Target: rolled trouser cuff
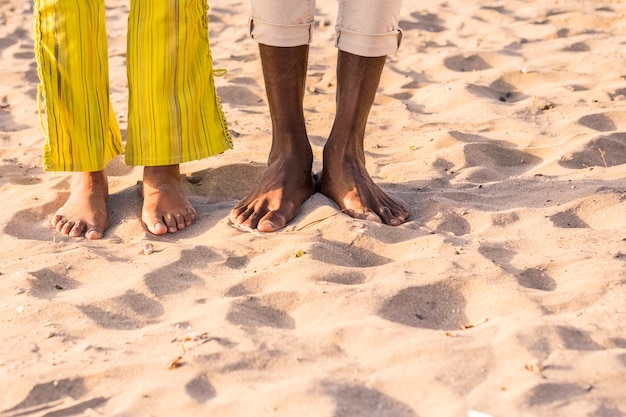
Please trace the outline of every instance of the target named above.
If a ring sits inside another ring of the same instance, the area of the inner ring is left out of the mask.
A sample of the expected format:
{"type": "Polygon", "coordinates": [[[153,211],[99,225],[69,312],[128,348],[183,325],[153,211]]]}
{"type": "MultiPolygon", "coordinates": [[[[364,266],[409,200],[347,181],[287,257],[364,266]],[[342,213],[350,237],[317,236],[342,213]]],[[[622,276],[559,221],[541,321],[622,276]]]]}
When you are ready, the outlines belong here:
{"type": "Polygon", "coordinates": [[[367,34],[336,27],[336,45],[339,50],[356,55],[368,57],[377,57],[389,55],[395,53],[398,49],[401,43],[402,37],[402,32],[399,28],[390,32],[378,34],[367,34]]]}
{"type": "Polygon", "coordinates": [[[278,24],[264,21],[257,18],[251,17],[249,21],[249,31],[252,38],[259,43],[266,45],[278,47],[291,47],[307,45],[311,42],[312,30],[314,21],[298,24],[284,25],[286,24],[278,24]]]}

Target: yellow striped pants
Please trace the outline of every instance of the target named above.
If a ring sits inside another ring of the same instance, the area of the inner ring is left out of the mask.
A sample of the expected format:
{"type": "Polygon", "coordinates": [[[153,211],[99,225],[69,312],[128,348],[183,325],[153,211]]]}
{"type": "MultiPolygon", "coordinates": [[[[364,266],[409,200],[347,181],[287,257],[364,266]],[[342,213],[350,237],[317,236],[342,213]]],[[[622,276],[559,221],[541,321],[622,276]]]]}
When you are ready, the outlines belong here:
{"type": "MultiPolygon", "coordinates": [[[[158,166],[177,164],[221,153],[232,146],[223,112],[215,89],[208,35],[208,0],[131,0],[128,25],[127,67],[129,89],[128,127],[126,137],[125,160],[128,165],[158,166]]],[[[35,0],[35,49],[40,80],[40,99],[43,103],[41,116],[45,139],[43,155],[44,169],[51,171],[78,171],[89,172],[102,170],[110,160],[124,151],[121,135],[109,96],[108,56],[104,0],[35,0]]]]}

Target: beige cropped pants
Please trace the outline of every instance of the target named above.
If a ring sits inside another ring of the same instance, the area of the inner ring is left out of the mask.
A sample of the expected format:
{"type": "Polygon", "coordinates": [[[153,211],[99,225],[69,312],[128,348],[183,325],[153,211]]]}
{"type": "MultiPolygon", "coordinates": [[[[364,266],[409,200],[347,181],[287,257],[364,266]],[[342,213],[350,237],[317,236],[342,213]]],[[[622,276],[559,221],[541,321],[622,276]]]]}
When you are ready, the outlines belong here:
{"type": "MultiPolygon", "coordinates": [[[[338,0],[335,46],[340,50],[361,56],[370,57],[385,56],[395,52],[400,44],[402,33],[398,25],[402,0],[338,0]]],[[[314,24],[315,0],[251,0],[250,35],[259,43],[271,46],[290,47],[310,44],[314,24]]]]}

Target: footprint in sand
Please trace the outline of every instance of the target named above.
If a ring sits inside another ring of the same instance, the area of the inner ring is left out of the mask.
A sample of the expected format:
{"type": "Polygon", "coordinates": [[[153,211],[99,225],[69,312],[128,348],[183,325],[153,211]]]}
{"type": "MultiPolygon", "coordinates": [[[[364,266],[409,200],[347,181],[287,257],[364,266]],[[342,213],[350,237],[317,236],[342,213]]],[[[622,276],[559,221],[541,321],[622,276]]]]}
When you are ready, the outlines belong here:
{"type": "Polygon", "coordinates": [[[471,233],[471,224],[461,215],[454,212],[448,208],[442,208],[442,210],[435,214],[433,218],[428,222],[426,224],[430,229],[439,234],[448,234],[450,233],[456,236],[462,236],[471,233]]]}
{"type": "Polygon", "coordinates": [[[626,164],[626,133],[617,132],[605,136],[601,136],[596,139],[589,141],[584,148],[569,155],[563,157],[559,162],[561,166],[571,169],[585,169],[596,166],[605,167],[611,167],[626,164]]]}
{"type": "Polygon", "coordinates": [[[416,21],[402,20],[399,25],[405,32],[414,30],[417,31],[423,31],[435,33],[441,32],[445,30],[445,21],[440,18],[435,14],[426,12],[413,12],[410,16],[416,21]]]}
{"type": "Polygon", "coordinates": [[[143,294],[130,290],[125,293],[125,294],[96,304],[82,305],[77,306],[79,309],[99,326],[103,328],[121,330],[135,330],[157,322],[157,319],[164,314],[165,310],[161,304],[143,294]]]}
{"type": "Polygon", "coordinates": [[[468,84],[466,88],[468,92],[478,97],[487,98],[504,103],[509,101],[509,103],[519,101],[527,97],[526,96],[516,91],[515,87],[505,82],[500,79],[487,86],[475,84],[468,84]]]}
{"type": "Polygon", "coordinates": [[[557,289],[557,283],[542,266],[537,266],[529,267],[523,270],[514,267],[511,263],[516,254],[515,252],[502,246],[492,245],[481,245],[479,249],[479,253],[499,267],[508,274],[516,278],[518,282],[518,284],[526,288],[534,289],[544,291],[553,291],[557,289]]]}
{"type": "Polygon", "coordinates": [[[550,216],[550,220],[551,220],[555,227],[562,228],[589,228],[589,225],[580,218],[577,214],[575,210],[571,209],[569,210],[563,211],[550,216]]]}
{"type": "Polygon", "coordinates": [[[456,72],[461,72],[482,71],[493,68],[482,58],[478,55],[471,55],[467,56],[461,55],[455,55],[444,59],[444,65],[449,69],[456,72]]]}
{"type": "Polygon", "coordinates": [[[254,329],[262,327],[267,327],[279,329],[295,329],[295,320],[287,313],[261,301],[255,297],[248,297],[242,300],[238,300],[234,302],[227,316],[227,320],[236,325],[254,329]]]}
{"type": "Polygon", "coordinates": [[[379,255],[367,249],[358,247],[350,244],[330,240],[320,239],[320,241],[310,249],[310,254],[313,259],[318,259],[333,265],[357,268],[365,268],[385,265],[391,263],[392,259],[379,255]]]}
{"type": "Polygon", "coordinates": [[[599,132],[605,132],[618,130],[614,118],[615,115],[609,114],[598,113],[582,116],[578,121],[579,124],[599,132]]]}
{"type": "Polygon", "coordinates": [[[545,291],[553,291],[557,289],[557,284],[546,272],[543,268],[529,268],[516,275],[519,284],[524,287],[534,289],[545,291]]]}
{"type": "Polygon", "coordinates": [[[179,259],[167,265],[157,269],[145,275],[144,282],[153,294],[157,297],[163,297],[170,294],[184,292],[194,287],[204,285],[204,280],[192,272],[195,269],[207,268],[211,263],[223,261],[223,256],[208,247],[202,246],[198,246],[191,250],[183,250],[179,259]]]}
{"type": "Polygon", "coordinates": [[[226,86],[217,87],[217,92],[222,101],[229,103],[232,106],[260,106],[264,105],[264,100],[258,95],[252,92],[248,87],[235,85],[230,85],[226,86]]]}
{"type": "Polygon", "coordinates": [[[412,327],[439,330],[457,330],[468,322],[464,312],[467,301],[459,290],[447,282],[442,281],[432,284],[405,288],[386,301],[379,310],[378,315],[385,319],[412,327]]]}
{"type": "Polygon", "coordinates": [[[64,266],[59,265],[54,269],[50,268],[46,268],[29,273],[32,279],[29,279],[30,287],[30,294],[38,298],[45,299],[51,299],[61,291],[75,289],[80,287],[82,283],[67,276],[67,271],[64,266]]]}
{"type": "Polygon", "coordinates": [[[570,383],[544,383],[534,386],[529,392],[524,395],[528,398],[525,402],[532,407],[546,405],[555,402],[562,402],[566,400],[571,401],[576,397],[578,397],[588,393],[586,388],[576,384],[570,383]]]}
{"type": "Polygon", "coordinates": [[[190,397],[196,402],[201,404],[205,403],[213,398],[217,395],[216,391],[214,387],[210,382],[205,374],[200,374],[194,378],[185,385],[185,391],[189,397],[190,397]]]}
{"type": "Polygon", "coordinates": [[[238,297],[246,295],[258,294],[268,290],[270,286],[276,283],[276,277],[273,271],[265,271],[256,274],[252,277],[246,279],[228,289],[225,294],[226,297],[238,297]]]}
{"type": "Polygon", "coordinates": [[[47,411],[46,416],[67,416],[78,415],[87,412],[97,410],[98,407],[105,404],[109,398],[97,397],[82,401],[78,401],[88,393],[84,378],[64,378],[35,385],[21,402],[9,409],[1,411],[1,415],[14,416],[30,415],[45,410],[47,411]]]}
{"type": "Polygon", "coordinates": [[[383,416],[406,417],[417,417],[416,413],[410,406],[379,391],[360,385],[352,383],[346,383],[329,380],[324,380],[321,384],[326,394],[332,397],[336,404],[336,410],[335,417],[362,416],[383,416]]]}
{"type": "Polygon", "coordinates": [[[590,46],[587,43],[583,42],[576,42],[563,49],[564,52],[587,52],[591,50],[590,46]]]}

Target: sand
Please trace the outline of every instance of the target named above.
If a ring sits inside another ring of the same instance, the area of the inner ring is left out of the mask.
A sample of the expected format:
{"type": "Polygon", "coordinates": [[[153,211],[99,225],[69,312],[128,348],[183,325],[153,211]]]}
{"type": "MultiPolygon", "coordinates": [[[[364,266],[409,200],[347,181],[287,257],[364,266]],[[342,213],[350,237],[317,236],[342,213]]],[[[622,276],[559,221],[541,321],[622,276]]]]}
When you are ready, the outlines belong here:
{"type": "MultiPolygon", "coordinates": [[[[185,187],[199,214],[193,227],[159,238],[146,233],[138,218],[141,204],[136,188],[142,169],[126,167],[120,156],[109,165],[111,226],[101,242],[63,237],[48,227],[48,219],[68,195],[69,175],[44,172],[41,165],[42,134],[37,113],[37,78],[32,39],[32,7],[29,1],[1,0],[0,5],[0,323],[0,416],[335,416],[423,416],[452,417],[571,416],[626,417],[626,1],[404,0],[401,23],[405,33],[401,49],[389,58],[371,114],[365,145],[368,170],[385,191],[411,208],[409,222],[396,228],[338,215],[335,204],[316,193],[286,229],[273,234],[246,233],[228,224],[227,215],[264,171],[271,133],[257,46],[247,35],[248,1],[228,0],[212,3],[210,33],[215,66],[228,72],[216,81],[236,147],[220,156],[183,165],[185,187]],[[151,255],[142,251],[146,243],[154,246],[151,255]]],[[[321,0],[310,56],[305,107],[317,171],[333,118],[335,86],[334,1],[321,0]]],[[[127,87],[124,63],[127,1],[107,1],[112,99],[123,132],[126,128],[127,87]]]]}

